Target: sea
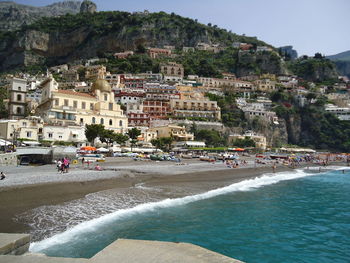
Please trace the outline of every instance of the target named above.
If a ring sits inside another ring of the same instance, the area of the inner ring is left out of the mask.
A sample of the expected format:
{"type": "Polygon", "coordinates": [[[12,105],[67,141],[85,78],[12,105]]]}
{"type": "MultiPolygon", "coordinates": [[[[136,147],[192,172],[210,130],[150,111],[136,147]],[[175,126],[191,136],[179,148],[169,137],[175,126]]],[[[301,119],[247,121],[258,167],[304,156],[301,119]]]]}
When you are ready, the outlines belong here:
{"type": "Polygon", "coordinates": [[[55,206],[46,206],[35,209],[19,216],[18,220],[26,220],[32,229],[32,235],[36,238],[29,251],[59,257],[90,258],[119,238],[130,239],[151,240],[192,243],[236,259],[250,263],[298,262],[317,263],[328,262],[337,263],[350,262],[350,170],[344,167],[334,167],[331,171],[323,172],[304,170],[298,170],[265,175],[206,192],[191,192],[191,189],[175,189],[173,193],[164,193],[164,189],[154,188],[138,185],[123,192],[110,190],[89,195],[85,198],[55,206]]]}

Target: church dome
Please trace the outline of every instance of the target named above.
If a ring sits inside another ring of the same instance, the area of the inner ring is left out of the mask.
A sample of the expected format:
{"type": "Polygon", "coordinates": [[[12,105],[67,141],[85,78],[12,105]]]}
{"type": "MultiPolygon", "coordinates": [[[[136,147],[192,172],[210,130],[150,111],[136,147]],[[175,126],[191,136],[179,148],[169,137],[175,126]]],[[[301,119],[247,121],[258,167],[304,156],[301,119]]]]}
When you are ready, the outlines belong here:
{"type": "Polygon", "coordinates": [[[91,88],[91,92],[93,92],[93,94],[96,90],[100,90],[102,92],[111,92],[112,90],[111,86],[110,85],[106,80],[102,79],[97,79],[99,80],[96,80],[93,84],[91,88]]]}

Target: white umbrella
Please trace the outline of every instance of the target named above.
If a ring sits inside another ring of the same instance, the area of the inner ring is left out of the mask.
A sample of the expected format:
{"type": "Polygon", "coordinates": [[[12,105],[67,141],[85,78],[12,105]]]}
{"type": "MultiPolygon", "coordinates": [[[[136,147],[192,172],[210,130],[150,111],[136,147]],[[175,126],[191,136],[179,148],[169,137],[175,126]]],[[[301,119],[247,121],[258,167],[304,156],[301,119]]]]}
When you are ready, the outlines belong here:
{"type": "Polygon", "coordinates": [[[109,152],[109,150],[105,148],[101,147],[102,148],[98,148],[97,151],[100,152],[109,152]]]}

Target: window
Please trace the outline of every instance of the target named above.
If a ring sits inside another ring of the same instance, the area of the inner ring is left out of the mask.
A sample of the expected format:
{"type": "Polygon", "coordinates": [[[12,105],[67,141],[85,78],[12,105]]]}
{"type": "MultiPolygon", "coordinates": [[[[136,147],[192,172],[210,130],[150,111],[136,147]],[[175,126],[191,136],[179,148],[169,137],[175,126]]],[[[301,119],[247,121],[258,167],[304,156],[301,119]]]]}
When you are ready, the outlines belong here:
{"type": "Polygon", "coordinates": [[[27,127],[27,123],[25,122],[24,122],[21,124],[25,127],[27,127]]]}
{"type": "Polygon", "coordinates": [[[119,122],[119,126],[122,127],[123,125],[123,121],[121,119],[119,122]]]}
{"type": "Polygon", "coordinates": [[[113,124],[113,122],[111,118],[109,121],[109,125],[112,126],[113,124]]]}
{"type": "Polygon", "coordinates": [[[73,101],[73,108],[77,108],[78,102],[77,101],[73,101]]]}
{"type": "Polygon", "coordinates": [[[16,110],[17,114],[22,114],[22,109],[19,107],[18,106],[16,110]]]}
{"type": "Polygon", "coordinates": [[[94,104],[92,103],[90,103],[90,110],[94,110],[94,104]]]}
{"type": "Polygon", "coordinates": [[[17,101],[21,101],[22,99],[22,98],[21,94],[17,94],[17,101]]]}
{"type": "Polygon", "coordinates": [[[26,132],[26,134],[27,138],[31,138],[32,133],[33,132],[30,131],[26,132]]]}
{"type": "Polygon", "coordinates": [[[100,124],[104,124],[104,119],[102,118],[101,117],[100,124]]]}
{"type": "Polygon", "coordinates": [[[96,118],[94,116],[92,119],[92,123],[95,124],[96,122],[96,118]]]}
{"type": "Polygon", "coordinates": [[[84,123],[84,119],[82,118],[80,118],[80,124],[83,124],[84,123]]]}
{"type": "Polygon", "coordinates": [[[59,104],[59,99],[55,99],[55,105],[58,106],[59,104]]]}
{"type": "Polygon", "coordinates": [[[48,138],[53,138],[53,133],[48,133],[48,138]]]}
{"type": "Polygon", "coordinates": [[[108,94],[104,94],[104,100],[107,101],[108,99],[108,94]]]}
{"type": "Polygon", "coordinates": [[[112,112],[113,108],[113,103],[109,103],[109,110],[111,110],[112,112]]]}
{"type": "Polygon", "coordinates": [[[68,99],[65,99],[64,102],[64,106],[68,106],[69,104],[69,103],[68,99]]]}
{"type": "Polygon", "coordinates": [[[82,109],[86,109],[86,103],[84,102],[82,102],[82,109]]]}

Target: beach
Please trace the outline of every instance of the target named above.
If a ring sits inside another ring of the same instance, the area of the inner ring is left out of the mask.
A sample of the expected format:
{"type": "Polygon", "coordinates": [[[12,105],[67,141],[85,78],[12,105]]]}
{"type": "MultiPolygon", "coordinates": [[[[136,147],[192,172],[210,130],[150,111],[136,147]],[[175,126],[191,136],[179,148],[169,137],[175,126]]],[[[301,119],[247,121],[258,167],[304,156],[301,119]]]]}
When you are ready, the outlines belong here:
{"type": "MultiPolygon", "coordinates": [[[[237,168],[229,168],[222,162],[211,163],[199,161],[198,159],[184,160],[180,165],[173,162],[135,161],[129,158],[108,158],[105,163],[101,163],[102,171],[93,170],[93,166],[84,168],[81,164],[72,165],[69,173],[63,174],[57,172],[55,165],[33,166],[5,167],[1,169],[7,174],[7,178],[0,183],[0,211],[1,215],[0,222],[0,232],[7,233],[24,233],[30,230],[26,222],[19,221],[13,218],[29,210],[43,206],[55,205],[82,198],[89,194],[111,189],[115,192],[122,192],[135,186],[161,188],[163,193],[159,198],[172,198],[201,193],[229,185],[241,181],[257,177],[263,174],[274,172],[270,164],[255,166],[252,160],[248,160],[248,165],[237,168]],[[175,191],[172,189],[180,189],[175,191]]],[[[292,169],[281,165],[277,167],[276,172],[291,170],[292,169]]]]}

